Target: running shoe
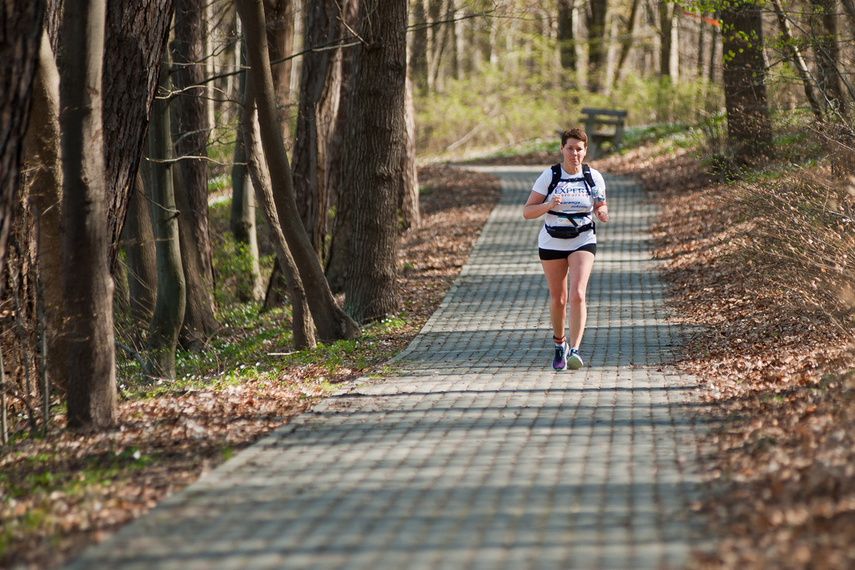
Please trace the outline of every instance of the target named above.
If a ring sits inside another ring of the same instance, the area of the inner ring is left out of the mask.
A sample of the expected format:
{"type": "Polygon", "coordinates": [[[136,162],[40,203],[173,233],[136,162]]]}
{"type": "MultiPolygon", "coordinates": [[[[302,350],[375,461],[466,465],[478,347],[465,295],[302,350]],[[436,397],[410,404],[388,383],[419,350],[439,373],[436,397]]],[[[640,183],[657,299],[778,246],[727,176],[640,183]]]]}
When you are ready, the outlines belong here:
{"type": "Polygon", "coordinates": [[[553,361],[553,368],[556,370],[562,370],[566,369],[567,363],[567,359],[568,347],[566,343],[562,343],[561,345],[555,345],[555,351],[553,361]]]}
{"type": "Polygon", "coordinates": [[[571,370],[575,370],[579,369],[583,366],[583,362],[578,349],[572,348],[568,351],[567,365],[571,370]]]}

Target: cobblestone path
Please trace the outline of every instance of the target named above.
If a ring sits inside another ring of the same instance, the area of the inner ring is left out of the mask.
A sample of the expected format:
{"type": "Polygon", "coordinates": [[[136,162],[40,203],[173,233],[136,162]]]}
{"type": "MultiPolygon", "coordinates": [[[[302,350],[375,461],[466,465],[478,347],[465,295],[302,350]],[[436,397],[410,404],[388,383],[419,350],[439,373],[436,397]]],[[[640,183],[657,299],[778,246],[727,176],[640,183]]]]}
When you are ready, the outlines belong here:
{"type": "Polygon", "coordinates": [[[649,254],[646,232],[655,210],[645,202],[642,190],[630,180],[607,178],[612,223],[597,226],[600,246],[588,292],[589,322],[581,350],[586,366],[578,371],[553,372],[546,288],[536,253],[535,236],[541,221],[524,221],[520,211],[540,168],[489,168],[503,179],[504,191],[458,281],[418,337],[396,361],[392,375],[379,381],[364,379],[238,455],[71,564],[70,568],[245,569],[251,568],[444,569],[682,568],[700,537],[690,509],[697,483],[696,427],[691,411],[692,378],[682,378],[667,366],[678,332],[667,323],[662,288],[649,254]]]}

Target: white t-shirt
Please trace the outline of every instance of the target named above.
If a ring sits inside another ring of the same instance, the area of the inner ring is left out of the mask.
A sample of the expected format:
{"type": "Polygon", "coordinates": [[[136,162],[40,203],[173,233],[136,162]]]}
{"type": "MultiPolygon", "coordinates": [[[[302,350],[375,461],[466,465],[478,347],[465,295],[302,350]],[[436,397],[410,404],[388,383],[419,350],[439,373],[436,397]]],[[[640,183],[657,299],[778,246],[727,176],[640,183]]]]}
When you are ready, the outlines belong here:
{"type": "MultiPolygon", "coordinates": [[[[570,239],[553,238],[547,233],[545,226],[572,225],[583,226],[594,222],[592,211],[594,204],[605,201],[605,183],[602,174],[591,167],[591,174],[596,186],[592,195],[589,191],[581,171],[573,176],[561,168],[561,180],[557,183],[553,192],[562,196],[562,203],[551,210],[570,214],[587,213],[587,215],[573,218],[572,222],[565,217],[547,213],[545,217],[545,222],[538,236],[538,248],[559,251],[572,251],[588,244],[596,243],[596,234],[592,231],[583,232],[578,237],[570,239]]],[[[533,186],[532,190],[546,197],[552,178],[552,169],[548,168],[538,177],[533,186]]]]}

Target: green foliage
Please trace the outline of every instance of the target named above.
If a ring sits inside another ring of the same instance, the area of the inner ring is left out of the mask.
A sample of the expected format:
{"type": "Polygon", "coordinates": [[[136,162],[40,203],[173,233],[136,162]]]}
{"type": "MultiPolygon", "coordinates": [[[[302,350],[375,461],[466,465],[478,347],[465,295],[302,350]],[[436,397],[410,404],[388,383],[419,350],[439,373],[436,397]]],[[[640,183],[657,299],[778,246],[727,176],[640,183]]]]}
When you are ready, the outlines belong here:
{"type": "MultiPolygon", "coordinates": [[[[214,266],[217,277],[214,293],[215,299],[218,306],[228,306],[236,303],[238,299],[250,297],[252,284],[245,276],[251,272],[253,267],[253,260],[252,253],[247,245],[236,241],[231,233],[225,233],[219,237],[214,249],[214,266]]],[[[274,255],[261,256],[259,260],[262,275],[268,275],[272,270],[275,259],[274,255]]]]}
{"type": "Polygon", "coordinates": [[[416,96],[417,148],[421,156],[460,157],[487,152],[499,155],[517,147],[522,140],[537,145],[555,144],[542,141],[556,141],[560,132],[573,126],[581,126],[581,109],[585,107],[617,108],[628,110],[627,126],[695,121],[699,109],[719,109],[724,101],[721,87],[702,81],[674,84],[669,80],[650,80],[632,76],[612,90],[610,95],[594,94],[562,87],[549,87],[551,83],[532,76],[529,81],[516,82],[494,69],[482,75],[461,80],[446,80],[444,92],[416,96]]]}

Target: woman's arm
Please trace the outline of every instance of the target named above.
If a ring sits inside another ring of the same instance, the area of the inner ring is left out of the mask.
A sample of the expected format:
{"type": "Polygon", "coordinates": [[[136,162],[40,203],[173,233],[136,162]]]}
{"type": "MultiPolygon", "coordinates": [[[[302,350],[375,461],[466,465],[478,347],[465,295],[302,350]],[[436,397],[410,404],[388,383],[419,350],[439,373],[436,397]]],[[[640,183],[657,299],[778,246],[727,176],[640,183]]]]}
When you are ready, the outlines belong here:
{"type": "Polygon", "coordinates": [[[550,210],[561,204],[561,197],[553,193],[549,201],[544,202],[545,195],[532,191],[523,209],[523,217],[526,219],[535,219],[545,214],[550,210]]]}

